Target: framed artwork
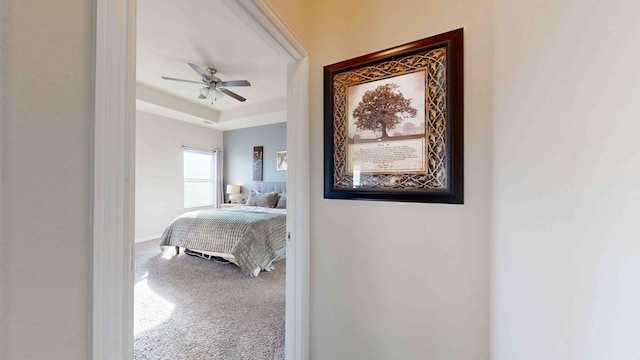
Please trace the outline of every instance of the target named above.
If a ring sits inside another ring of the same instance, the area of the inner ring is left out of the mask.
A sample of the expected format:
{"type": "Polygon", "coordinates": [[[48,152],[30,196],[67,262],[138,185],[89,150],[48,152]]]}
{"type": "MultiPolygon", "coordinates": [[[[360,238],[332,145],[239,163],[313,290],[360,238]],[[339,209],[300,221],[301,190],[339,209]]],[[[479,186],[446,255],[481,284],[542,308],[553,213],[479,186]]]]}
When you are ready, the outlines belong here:
{"type": "Polygon", "coordinates": [[[253,146],[253,181],[263,181],[263,146],[253,146]]]}
{"type": "Polygon", "coordinates": [[[324,69],[324,197],[330,199],[348,199],[463,204],[463,29],[449,32],[323,67],[324,69]]]}
{"type": "Polygon", "coordinates": [[[287,151],[278,151],[276,155],[277,165],[277,169],[278,171],[282,170],[286,171],[287,169],[287,151]]]}

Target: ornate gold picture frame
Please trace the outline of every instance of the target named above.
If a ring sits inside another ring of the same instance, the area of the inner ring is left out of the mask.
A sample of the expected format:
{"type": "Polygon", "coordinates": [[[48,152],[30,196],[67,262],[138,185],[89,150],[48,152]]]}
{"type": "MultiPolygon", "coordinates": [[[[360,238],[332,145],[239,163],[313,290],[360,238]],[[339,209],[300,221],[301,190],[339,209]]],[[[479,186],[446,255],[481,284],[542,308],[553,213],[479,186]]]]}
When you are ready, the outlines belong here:
{"type": "Polygon", "coordinates": [[[325,198],[463,204],[463,29],[456,30],[324,67],[324,144],[325,198]]]}

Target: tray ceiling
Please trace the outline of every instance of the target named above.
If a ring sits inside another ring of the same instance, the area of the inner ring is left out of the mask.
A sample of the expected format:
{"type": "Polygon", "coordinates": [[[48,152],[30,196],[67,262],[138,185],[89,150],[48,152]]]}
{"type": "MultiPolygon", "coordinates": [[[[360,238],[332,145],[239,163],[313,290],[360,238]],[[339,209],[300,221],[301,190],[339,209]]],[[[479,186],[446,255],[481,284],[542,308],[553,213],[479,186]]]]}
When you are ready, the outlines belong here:
{"type": "Polygon", "coordinates": [[[286,64],[282,58],[218,0],[153,1],[149,0],[138,0],[137,43],[137,81],[139,86],[179,98],[200,107],[204,107],[217,111],[216,118],[228,110],[236,110],[245,107],[254,109],[263,104],[280,104],[286,97],[286,64]],[[196,84],[163,80],[163,76],[199,81],[200,77],[187,65],[188,61],[197,64],[204,68],[211,67],[218,70],[216,76],[225,81],[246,79],[251,83],[251,87],[234,87],[229,89],[248,99],[246,102],[239,102],[228,96],[216,101],[198,99],[200,85],[196,84]]]}

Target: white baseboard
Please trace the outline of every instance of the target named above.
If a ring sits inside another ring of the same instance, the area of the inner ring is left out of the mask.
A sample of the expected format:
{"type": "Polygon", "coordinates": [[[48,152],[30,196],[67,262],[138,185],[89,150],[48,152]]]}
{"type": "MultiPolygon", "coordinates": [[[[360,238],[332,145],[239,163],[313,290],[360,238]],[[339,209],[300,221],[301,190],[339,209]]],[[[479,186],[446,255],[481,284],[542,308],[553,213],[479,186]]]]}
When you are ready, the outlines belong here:
{"type": "Polygon", "coordinates": [[[136,238],[135,241],[136,244],[139,243],[147,241],[160,239],[161,235],[162,234],[158,234],[158,235],[147,236],[147,237],[136,238]]]}

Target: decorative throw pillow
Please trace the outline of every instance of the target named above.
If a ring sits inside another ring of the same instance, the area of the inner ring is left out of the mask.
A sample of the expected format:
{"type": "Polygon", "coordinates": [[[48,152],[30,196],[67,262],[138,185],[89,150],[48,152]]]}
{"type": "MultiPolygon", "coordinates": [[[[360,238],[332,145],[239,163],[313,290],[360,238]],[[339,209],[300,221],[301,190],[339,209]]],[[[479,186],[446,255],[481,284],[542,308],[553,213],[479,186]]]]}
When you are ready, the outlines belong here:
{"type": "Polygon", "coordinates": [[[286,209],[286,193],[282,193],[281,192],[280,197],[275,208],[282,209],[286,209]]]}
{"type": "Polygon", "coordinates": [[[268,193],[263,193],[257,192],[252,190],[249,194],[246,205],[249,206],[255,206],[271,208],[275,207],[278,201],[278,193],[274,192],[268,193]]]}

